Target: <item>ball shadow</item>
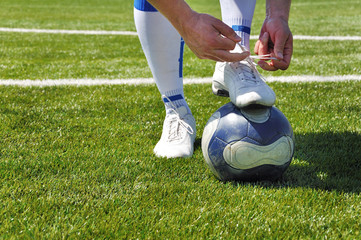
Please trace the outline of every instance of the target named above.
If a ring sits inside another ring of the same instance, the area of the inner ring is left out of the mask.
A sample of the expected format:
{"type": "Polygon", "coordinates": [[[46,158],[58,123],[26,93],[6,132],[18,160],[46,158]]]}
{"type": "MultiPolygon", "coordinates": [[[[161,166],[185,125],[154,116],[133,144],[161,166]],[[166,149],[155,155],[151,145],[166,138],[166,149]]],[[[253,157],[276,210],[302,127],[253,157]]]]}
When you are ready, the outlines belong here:
{"type": "Polygon", "coordinates": [[[357,193],[361,193],[361,135],[356,133],[348,132],[339,133],[325,132],[319,133],[296,134],[296,147],[294,157],[289,167],[279,181],[275,182],[239,183],[235,183],[236,185],[243,184],[248,184],[257,185],[270,188],[279,188],[292,187],[290,188],[303,187],[331,191],[357,193]]]}
{"type": "Polygon", "coordinates": [[[337,133],[327,132],[313,133],[299,134],[295,136],[296,140],[296,149],[293,161],[282,179],[283,184],[293,187],[307,187],[328,190],[334,190],[346,192],[361,192],[361,135],[356,133],[348,132],[337,133]]]}
{"type": "MultiPolygon", "coordinates": [[[[361,193],[361,134],[350,132],[335,133],[331,132],[322,132],[318,133],[295,134],[296,146],[294,157],[289,167],[284,174],[282,178],[275,182],[267,182],[245,183],[235,182],[234,184],[238,186],[240,184],[245,185],[249,184],[272,188],[297,187],[304,187],[332,191],[361,193]]],[[[201,139],[197,138],[195,142],[195,149],[201,148],[201,139]]]]}

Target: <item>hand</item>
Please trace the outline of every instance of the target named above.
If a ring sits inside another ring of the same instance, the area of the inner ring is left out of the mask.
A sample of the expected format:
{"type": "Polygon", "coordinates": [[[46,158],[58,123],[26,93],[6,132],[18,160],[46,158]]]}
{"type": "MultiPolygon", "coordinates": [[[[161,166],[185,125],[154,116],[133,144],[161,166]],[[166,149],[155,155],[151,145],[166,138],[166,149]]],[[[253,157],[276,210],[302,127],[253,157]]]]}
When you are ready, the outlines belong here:
{"type": "Polygon", "coordinates": [[[273,60],[269,62],[262,60],[259,61],[258,64],[262,69],[270,71],[275,71],[279,69],[285,70],[289,67],[292,55],[293,49],[293,37],[288,25],[287,21],[280,18],[270,18],[265,20],[263,25],[261,31],[259,39],[256,43],[254,51],[257,55],[262,55],[271,54],[272,57],[275,57],[279,60],[273,60]]]}
{"type": "Polygon", "coordinates": [[[194,12],[184,0],[147,0],[170,21],[180,34],[190,49],[194,52],[196,56],[202,59],[209,59],[217,61],[222,61],[233,62],[240,61],[246,58],[251,53],[247,52],[239,53],[229,52],[235,48],[236,43],[241,41],[241,39],[232,28],[227,25],[220,20],[209,15],[194,12]]]}
{"type": "Polygon", "coordinates": [[[217,61],[221,61],[234,62],[242,60],[251,54],[249,52],[235,53],[229,52],[235,48],[236,43],[241,41],[241,38],[236,34],[234,30],[220,20],[209,15],[193,12],[192,17],[185,22],[179,30],[185,42],[198,58],[205,59],[209,59],[217,61]]]}

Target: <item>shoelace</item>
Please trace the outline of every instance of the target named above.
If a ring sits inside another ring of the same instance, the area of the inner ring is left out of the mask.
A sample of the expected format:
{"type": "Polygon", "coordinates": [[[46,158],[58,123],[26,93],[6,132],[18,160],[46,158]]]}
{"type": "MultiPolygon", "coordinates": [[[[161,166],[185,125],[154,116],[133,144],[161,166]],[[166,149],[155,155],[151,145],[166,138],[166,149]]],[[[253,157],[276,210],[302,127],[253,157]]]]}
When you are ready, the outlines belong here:
{"type": "MultiPolygon", "coordinates": [[[[260,55],[250,56],[245,59],[245,60],[251,68],[249,68],[245,65],[241,64],[240,65],[242,69],[242,73],[248,78],[245,79],[249,80],[253,80],[251,81],[257,82],[257,76],[264,81],[266,80],[263,77],[258,71],[256,67],[258,65],[252,60],[254,59],[273,60],[277,60],[277,58],[273,57],[272,58],[270,54],[265,54],[267,55],[260,55]]],[[[239,43],[237,43],[238,45],[242,50],[243,51],[248,51],[239,43]]]]}
{"type": "MultiPolygon", "coordinates": [[[[249,58],[254,59],[260,59],[268,61],[269,60],[277,60],[277,58],[273,57],[271,57],[271,54],[266,54],[264,55],[253,55],[249,56],[249,58]]],[[[241,49],[243,51],[247,51],[238,41],[237,44],[241,49]]]]}
{"type": "Polygon", "coordinates": [[[252,59],[260,59],[268,61],[269,60],[277,60],[277,58],[273,57],[271,57],[271,54],[267,54],[263,55],[254,55],[248,56],[252,59]]]}
{"type": "Polygon", "coordinates": [[[173,114],[172,119],[170,119],[170,125],[168,139],[170,141],[176,140],[180,139],[180,126],[182,126],[189,134],[193,134],[194,132],[191,126],[182,119],[176,109],[177,109],[173,102],[166,96],[164,95],[161,97],[167,99],[171,107],[170,110],[173,114]]]}
{"type": "Polygon", "coordinates": [[[251,58],[247,57],[246,59],[241,62],[236,62],[231,64],[234,64],[236,69],[238,69],[238,67],[241,71],[240,70],[238,74],[242,74],[244,77],[243,79],[247,81],[251,81],[256,82],[260,81],[257,79],[259,78],[263,79],[261,75],[259,73],[256,67],[257,65],[251,58]]]}
{"type": "Polygon", "coordinates": [[[234,64],[236,69],[240,69],[241,70],[237,73],[240,75],[240,74],[244,76],[244,77],[241,78],[245,80],[246,81],[251,81],[256,82],[257,79],[255,75],[254,65],[247,61],[248,64],[246,65],[245,63],[237,62],[231,64],[234,64]]]}

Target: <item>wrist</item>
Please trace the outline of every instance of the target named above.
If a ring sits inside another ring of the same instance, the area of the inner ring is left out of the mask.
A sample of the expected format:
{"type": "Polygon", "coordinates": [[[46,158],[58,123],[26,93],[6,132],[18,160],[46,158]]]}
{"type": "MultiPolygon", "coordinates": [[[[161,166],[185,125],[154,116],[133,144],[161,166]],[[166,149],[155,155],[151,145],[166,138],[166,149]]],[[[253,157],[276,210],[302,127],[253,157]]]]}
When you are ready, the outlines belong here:
{"type": "Polygon", "coordinates": [[[291,1],[289,0],[267,0],[266,5],[266,19],[274,19],[276,18],[281,19],[287,22],[288,24],[290,8],[291,1]]]}
{"type": "Polygon", "coordinates": [[[182,36],[182,33],[186,33],[187,31],[187,29],[194,27],[197,21],[197,16],[198,14],[194,11],[187,5],[187,7],[184,7],[182,11],[177,13],[173,15],[172,20],[169,20],[182,36]]]}
{"type": "Polygon", "coordinates": [[[175,28],[180,32],[184,32],[184,29],[186,29],[189,21],[193,18],[195,13],[190,7],[184,0],[148,0],[158,11],[164,15],[175,28]]]}

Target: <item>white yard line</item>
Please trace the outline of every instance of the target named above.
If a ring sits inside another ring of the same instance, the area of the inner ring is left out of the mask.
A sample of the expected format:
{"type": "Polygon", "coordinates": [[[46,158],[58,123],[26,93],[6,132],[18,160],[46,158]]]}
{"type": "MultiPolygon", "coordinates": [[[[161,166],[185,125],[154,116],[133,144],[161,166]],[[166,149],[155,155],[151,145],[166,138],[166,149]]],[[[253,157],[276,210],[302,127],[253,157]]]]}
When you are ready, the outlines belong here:
{"type": "Polygon", "coordinates": [[[6,32],[27,33],[37,33],[58,34],[72,34],[93,35],[132,35],[136,36],[137,34],[136,32],[128,31],[111,31],[91,30],[69,30],[49,29],[33,29],[13,28],[0,28],[0,32],[6,32]]]}
{"type": "MultiPolygon", "coordinates": [[[[3,79],[2,81],[0,78],[0,85],[5,86],[21,86],[25,87],[30,86],[38,86],[42,87],[47,86],[55,86],[70,85],[81,86],[104,85],[131,85],[150,84],[154,84],[153,78],[136,78],[134,79],[55,79],[33,80],[3,79]]],[[[361,81],[361,75],[345,75],[325,76],[303,75],[298,76],[287,76],[271,77],[267,77],[267,82],[287,82],[291,83],[306,82],[329,82],[352,81],[361,81]]],[[[199,84],[210,83],[212,82],[212,78],[184,78],[184,84],[199,84]]]]}
{"type": "MultiPolygon", "coordinates": [[[[120,35],[137,36],[137,32],[127,31],[113,31],[91,30],[71,30],[49,29],[35,29],[13,28],[0,28],[0,32],[6,32],[29,33],[36,33],[59,34],[69,34],[92,35],[120,35]]],[[[294,35],[294,39],[299,40],[305,40],[324,41],[328,40],[343,41],[361,41],[361,36],[320,36],[298,35],[294,35]]],[[[258,35],[252,35],[250,39],[258,39],[258,35]]]]}
{"type": "MultiPolygon", "coordinates": [[[[7,86],[13,85],[14,86],[47,86],[70,85],[84,86],[97,85],[121,85],[125,84],[129,85],[150,84],[154,83],[153,79],[149,78],[137,78],[135,79],[55,79],[33,80],[22,80],[14,79],[0,80],[0,85],[7,86]]],[[[13,28],[0,28],[0,32],[34,33],[61,34],[72,34],[95,35],[127,35],[136,36],[137,32],[125,31],[109,31],[87,30],[69,30],[47,29],[35,29],[13,28]]],[[[327,76],[302,75],[298,76],[267,77],[267,82],[324,82],[349,81],[361,81],[361,75],[345,75],[327,76]]],[[[324,40],[351,41],[361,41],[361,36],[318,36],[296,35],[295,34],[294,39],[305,40],[311,40],[320,41],[324,40]]],[[[196,78],[192,79],[184,79],[184,84],[194,84],[211,83],[211,78],[196,78]]],[[[258,36],[251,36],[251,39],[258,39],[258,36]]]]}
{"type": "MultiPolygon", "coordinates": [[[[305,40],[322,41],[332,40],[337,41],[359,41],[361,40],[361,36],[317,36],[299,35],[294,35],[293,38],[297,40],[305,40]]],[[[259,39],[257,35],[255,39],[259,39]]]]}

